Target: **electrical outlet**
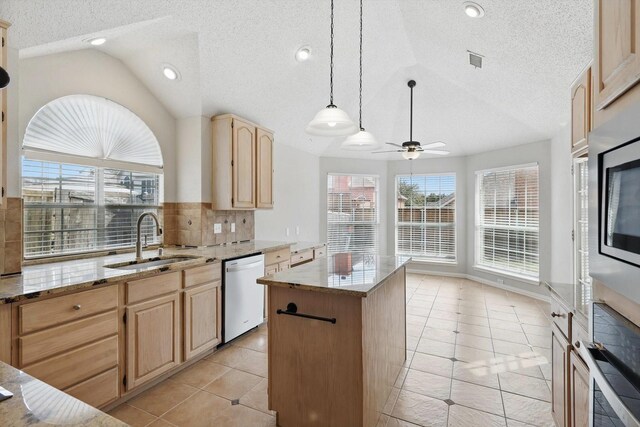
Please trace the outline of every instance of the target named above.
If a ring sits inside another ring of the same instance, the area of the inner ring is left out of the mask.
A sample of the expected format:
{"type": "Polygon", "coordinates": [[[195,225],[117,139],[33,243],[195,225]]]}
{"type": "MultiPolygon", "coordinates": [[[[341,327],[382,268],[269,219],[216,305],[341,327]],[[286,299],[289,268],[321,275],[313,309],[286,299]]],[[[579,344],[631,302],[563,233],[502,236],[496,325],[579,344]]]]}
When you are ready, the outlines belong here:
{"type": "Polygon", "coordinates": [[[231,231],[233,234],[236,230],[236,225],[235,223],[231,223],[231,231]]]}
{"type": "Polygon", "coordinates": [[[298,226],[296,226],[295,230],[296,232],[297,237],[300,233],[300,227],[298,226]]]}
{"type": "Polygon", "coordinates": [[[222,224],[220,223],[215,223],[214,226],[214,234],[218,234],[222,233],[222,224]]]}
{"type": "Polygon", "coordinates": [[[498,278],[497,281],[498,284],[504,284],[504,279],[500,278],[498,278]]]}
{"type": "Polygon", "coordinates": [[[291,236],[290,235],[290,228],[288,227],[286,227],[285,232],[287,237],[291,236]]]}

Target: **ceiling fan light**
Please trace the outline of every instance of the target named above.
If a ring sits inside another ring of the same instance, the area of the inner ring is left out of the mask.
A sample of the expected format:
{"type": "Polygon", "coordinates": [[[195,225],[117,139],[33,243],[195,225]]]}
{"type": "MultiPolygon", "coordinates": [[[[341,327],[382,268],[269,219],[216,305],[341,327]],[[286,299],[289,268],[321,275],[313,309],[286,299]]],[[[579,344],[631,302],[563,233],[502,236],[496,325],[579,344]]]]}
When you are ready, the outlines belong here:
{"type": "Polygon", "coordinates": [[[364,130],[360,130],[359,132],[355,134],[350,136],[343,141],[341,148],[345,150],[360,151],[366,151],[377,148],[378,143],[374,137],[371,133],[364,130]]]}
{"type": "Polygon", "coordinates": [[[349,117],[346,112],[333,105],[330,105],[319,111],[308,125],[305,130],[309,134],[319,136],[347,136],[352,135],[358,132],[358,128],[354,122],[349,117]]]}
{"type": "Polygon", "coordinates": [[[403,157],[408,160],[412,160],[416,159],[420,156],[420,152],[416,151],[406,151],[402,153],[402,155],[403,157]]]}

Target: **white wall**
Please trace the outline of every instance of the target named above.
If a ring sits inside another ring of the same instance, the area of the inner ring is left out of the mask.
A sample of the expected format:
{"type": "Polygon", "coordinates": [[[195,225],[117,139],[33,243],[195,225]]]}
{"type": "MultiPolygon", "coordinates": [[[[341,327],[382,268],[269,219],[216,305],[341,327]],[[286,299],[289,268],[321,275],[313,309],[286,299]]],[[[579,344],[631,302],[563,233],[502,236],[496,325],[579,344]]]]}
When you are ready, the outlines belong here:
{"type": "MultiPolygon", "coordinates": [[[[176,120],[138,78],[119,60],[93,49],[86,49],[79,51],[75,51],[21,60],[19,64],[18,138],[9,142],[20,146],[27,124],[40,107],[57,98],[68,95],[84,93],[108,98],[128,108],[140,117],[150,128],[158,140],[162,151],[164,162],[164,201],[174,201],[176,196],[176,120]]],[[[12,179],[9,183],[12,194],[19,194],[19,179],[12,179]]],[[[19,158],[15,157],[16,150],[15,146],[8,150],[10,156],[7,162],[19,164],[19,158]]]]}
{"type": "Polygon", "coordinates": [[[550,278],[553,282],[572,283],[574,279],[574,248],[571,235],[574,225],[574,219],[573,206],[574,200],[573,177],[571,173],[572,160],[571,153],[571,128],[566,126],[550,141],[551,171],[552,180],[551,189],[551,246],[552,250],[550,278]]]}
{"type": "Polygon", "coordinates": [[[195,116],[176,120],[176,194],[175,201],[184,203],[203,202],[211,202],[212,147],[210,119],[202,116],[195,116]]]}
{"type": "Polygon", "coordinates": [[[274,145],[274,209],[264,210],[259,209],[255,211],[255,224],[256,239],[265,240],[294,241],[325,241],[326,235],[319,234],[321,220],[319,214],[321,210],[319,205],[323,194],[318,192],[320,175],[319,168],[320,159],[316,156],[277,142],[277,135],[274,145]],[[290,230],[290,236],[285,235],[287,226],[290,230]],[[296,236],[296,226],[300,228],[300,234],[296,236]]]}
{"type": "Polygon", "coordinates": [[[394,211],[387,208],[389,206],[388,199],[388,192],[385,187],[388,180],[388,161],[383,161],[346,158],[321,157],[320,164],[319,182],[317,187],[320,201],[319,207],[320,211],[320,236],[321,240],[326,241],[327,235],[327,175],[331,173],[346,174],[365,174],[379,177],[379,183],[380,187],[379,194],[380,199],[379,204],[379,253],[383,255],[394,252],[388,252],[387,233],[388,227],[393,225],[393,217],[387,214],[394,211]]]}
{"type": "Polygon", "coordinates": [[[446,273],[466,274],[467,268],[467,233],[467,214],[466,207],[470,196],[472,201],[473,195],[467,196],[467,180],[466,157],[447,157],[445,158],[390,161],[388,168],[387,191],[389,203],[388,225],[387,230],[388,254],[395,254],[395,222],[396,176],[408,174],[412,171],[415,174],[425,174],[456,173],[456,256],[457,260],[455,265],[430,263],[426,264],[413,264],[412,269],[446,273]]]}

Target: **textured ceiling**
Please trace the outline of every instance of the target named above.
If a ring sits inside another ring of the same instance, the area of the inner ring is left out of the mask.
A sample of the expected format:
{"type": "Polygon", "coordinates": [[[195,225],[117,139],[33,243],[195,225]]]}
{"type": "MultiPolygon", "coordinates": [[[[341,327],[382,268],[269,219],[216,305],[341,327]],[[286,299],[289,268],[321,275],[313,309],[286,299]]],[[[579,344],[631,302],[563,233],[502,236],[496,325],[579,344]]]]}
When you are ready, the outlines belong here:
{"type": "MultiPolygon", "coordinates": [[[[364,127],[382,141],[400,142],[408,139],[408,78],[416,79],[414,137],[423,144],[442,139],[453,155],[463,155],[550,138],[569,120],[569,85],[592,57],[592,0],[478,0],[487,12],[483,19],[468,19],[459,0],[365,0],[364,43],[364,127]],[[479,71],[468,64],[467,49],[484,55],[484,67],[479,71]]],[[[176,118],[234,112],[275,130],[277,141],[320,155],[371,158],[399,158],[399,153],[385,157],[339,150],[340,139],[310,137],[303,132],[306,124],[320,108],[328,104],[328,0],[189,0],[181,1],[125,0],[0,0],[0,17],[13,23],[8,44],[20,50],[21,58],[87,47],[86,38],[105,34],[110,40],[99,49],[122,60],[156,95],[176,118]],[[178,67],[183,80],[172,83],[161,77],[160,68],[164,62],[178,67]],[[312,46],[312,59],[300,64],[294,60],[294,52],[302,45],[312,46]]],[[[340,0],[336,2],[335,44],[335,103],[357,120],[358,104],[358,0],[340,0]]]]}

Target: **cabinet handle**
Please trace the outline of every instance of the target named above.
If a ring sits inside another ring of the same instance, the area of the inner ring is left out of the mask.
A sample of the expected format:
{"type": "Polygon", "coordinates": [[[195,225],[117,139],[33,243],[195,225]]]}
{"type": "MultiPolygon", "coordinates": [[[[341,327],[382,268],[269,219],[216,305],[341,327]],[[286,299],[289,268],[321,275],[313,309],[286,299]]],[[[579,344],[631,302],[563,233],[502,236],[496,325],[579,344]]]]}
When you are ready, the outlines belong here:
{"type": "Polygon", "coordinates": [[[562,314],[560,314],[553,312],[552,311],[551,316],[555,318],[556,317],[564,317],[564,315],[562,314]]]}
{"type": "Polygon", "coordinates": [[[281,255],[277,255],[277,258],[281,258],[281,255]]]}
{"type": "Polygon", "coordinates": [[[580,348],[580,341],[576,341],[574,345],[576,348],[580,348]]]}
{"type": "Polygon", "coordinates": [[[77,311],[81,309],[81,305],[79,304],[77,304],[73,306],[73,309],[77,311]]]}

